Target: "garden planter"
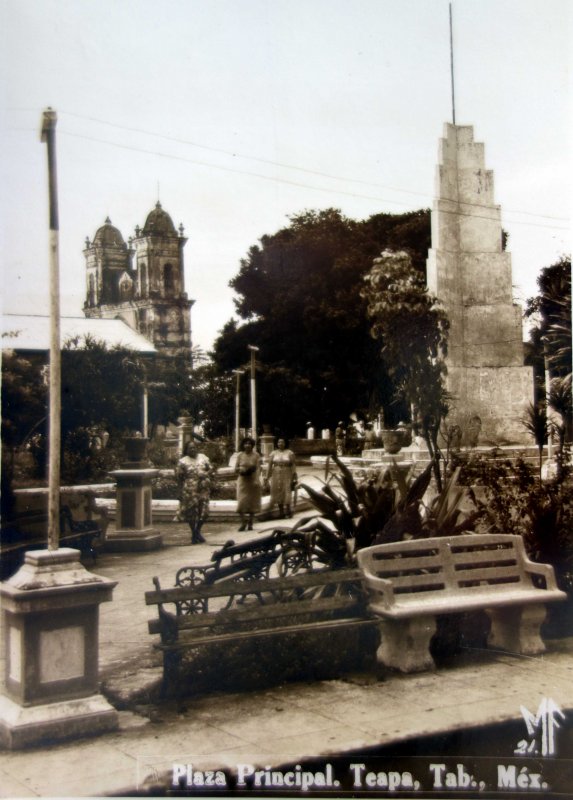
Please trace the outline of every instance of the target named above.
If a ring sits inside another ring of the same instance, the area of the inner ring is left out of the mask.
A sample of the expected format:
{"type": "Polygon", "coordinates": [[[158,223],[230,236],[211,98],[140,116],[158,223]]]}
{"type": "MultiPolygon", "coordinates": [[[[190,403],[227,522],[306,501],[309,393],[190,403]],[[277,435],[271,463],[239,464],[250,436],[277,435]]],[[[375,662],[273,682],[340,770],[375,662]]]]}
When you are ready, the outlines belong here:
{"type": "Polygon", "coordinates": [[[384,450],[389,454],[395,454],[399,452],[402,446],[402,435],[400,431],[394,430],[382,430],[381,434],[384,450]]]}
{"type": "Polygon", "coordinates": [[[134,467],[138,465],[143,465],[148,466],[147,451],[148,443],[149,439],[141,437],[130,437],[125,440],[126,463],[126,467],[134,467]]]}
{"type": "Polygon", "coordinates": [[[401,447],[409,447],[412,443],[412,429],[409,427],[398,428],[397,434],[398,432],[400,436],[401,447]]]}

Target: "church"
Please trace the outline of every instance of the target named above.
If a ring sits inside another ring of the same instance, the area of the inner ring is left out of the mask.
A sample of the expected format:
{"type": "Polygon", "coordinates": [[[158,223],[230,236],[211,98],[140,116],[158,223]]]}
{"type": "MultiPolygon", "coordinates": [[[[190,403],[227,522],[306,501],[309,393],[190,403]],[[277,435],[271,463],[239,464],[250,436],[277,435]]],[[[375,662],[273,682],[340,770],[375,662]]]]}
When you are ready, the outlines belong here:
{"type": "Polygon", "coordinates": [[[187,241],[182,224],[177,231],[169,214],[158,203],[148,215],[143,228],[135,227],[135,235],[125,242],[120,231],[113,226],[109,217],[97,231],[92,241],[87,236],[84,251],[87,274],[87,292],[84,313],[87,318],[121,319],[131,328],[144,336],[160,354],[171,356],[191,352],[191,308],[194,301],[188,298],[184,283],[184,247],[187,241]]]}

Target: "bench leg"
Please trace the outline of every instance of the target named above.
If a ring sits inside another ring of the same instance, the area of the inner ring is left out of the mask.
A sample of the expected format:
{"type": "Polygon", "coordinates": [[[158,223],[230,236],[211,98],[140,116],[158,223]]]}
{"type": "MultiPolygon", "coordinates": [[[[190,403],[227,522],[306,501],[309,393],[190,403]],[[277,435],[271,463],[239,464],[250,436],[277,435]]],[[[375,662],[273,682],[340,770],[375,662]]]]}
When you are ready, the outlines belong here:
{"type": "Polygon", "coordinates": [[[545,652],[546,648],[540,634],[540,627],[546,616],[546,608],[544,604],[532,604],[532,605],[487,609],[487,613],[491,620],[491,628],[488,638],[488,646],[516,653],[531,655],[545,652]]]}
{"type": "Polygon", "coordinates": [[[182,653],[175,651],[164,651],[163,656],[163,677],[161,689],[161,699],[168,699],[176,697],[180,689],[180,669],[182,658],[182,653]]]}
{"type": "Polygon", "coordinates": [[[381,643],[377,651],[377,659],[379,664],[408,673],[435,669],[435,665],[429,649],[431,639],[436,630],[436,619],[432,616],[418,616],[407,619],[399,620],[381,620],[381,643]]]}

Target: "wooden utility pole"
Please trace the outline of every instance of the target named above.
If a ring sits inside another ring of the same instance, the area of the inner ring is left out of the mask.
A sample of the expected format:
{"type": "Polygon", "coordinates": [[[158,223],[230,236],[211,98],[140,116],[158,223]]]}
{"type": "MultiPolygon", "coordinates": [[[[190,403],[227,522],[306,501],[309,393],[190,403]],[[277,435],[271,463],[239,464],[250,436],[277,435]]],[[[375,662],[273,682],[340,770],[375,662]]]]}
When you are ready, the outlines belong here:
{"type": "Polygon", "coordinates": [[[47,143],[49,206],[50,291],[50,320],[49,401],[49,468],[48,477],[49,483],[48,506],[48,550],[57,550],[59,546],[60,483],[61,423],[61,369],[60,324],[59,255],[59,232],[56,157],[56,139],[55,132],[57,121],[56,112],[49,108],[43,112],[41,134],[41,141],[47,143]]]}

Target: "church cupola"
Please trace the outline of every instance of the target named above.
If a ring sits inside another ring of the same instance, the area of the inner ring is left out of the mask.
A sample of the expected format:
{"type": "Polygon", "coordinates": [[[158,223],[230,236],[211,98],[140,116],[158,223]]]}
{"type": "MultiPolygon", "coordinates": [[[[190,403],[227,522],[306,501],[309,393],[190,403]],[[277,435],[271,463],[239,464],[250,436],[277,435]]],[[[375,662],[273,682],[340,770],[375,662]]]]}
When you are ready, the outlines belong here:
{"type": "Polygon", "coordinates": [[[110,318],[120,317],[132,327],[151,341],[159,351],[167,355],[191,351],[190,311],[193,301],[189,300],[185,291],[183,250],[186,243],[183,225],[177,231],[170,216],[159,203],[148,213],[143,229],[136,225],[134,236],[129,238],[127,246],[118,229],[113,226],[109,217],[96,233],[92,242],[86,240],[85,254],[87,265],[87,299],[84,307],[86,316],[110,318]]]}
{"type": "Polygon", "coordinates": [[[137,281],[137,296],[141,298],[186,298],[184,290],[184,267],[183,248],[187,240],[182,234],[183,228],[178,233],[169,214],[162,207],[158,201],[156,206],[148,215],[142,229],[136,226],[135,235],[132,241],[135,252],[137,281]]]}
{"type": "MultiPolygon", "coordinates": [[[[120,289],[120,282],[125,275],[129,276],[131,269],[131,251],[127,246],[119,230],[113,226],[108,216],[104,224],[97,230],[92,242],[86,237],[84,253],[86,259],[87,277],[87,297],[85,306],[89,308],[100,304],[118,302],[122,293],[120,289]]],[[[125,288],[123,293],[125,297],[125,288]]]]}

